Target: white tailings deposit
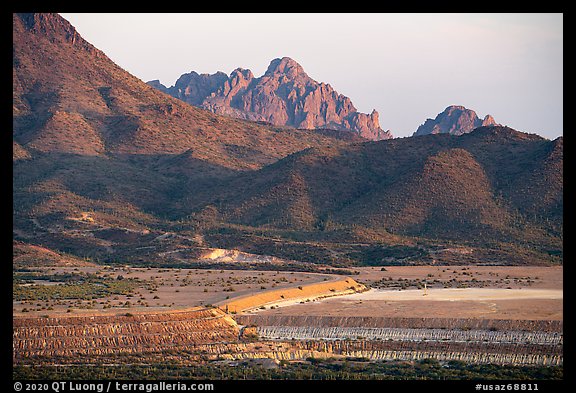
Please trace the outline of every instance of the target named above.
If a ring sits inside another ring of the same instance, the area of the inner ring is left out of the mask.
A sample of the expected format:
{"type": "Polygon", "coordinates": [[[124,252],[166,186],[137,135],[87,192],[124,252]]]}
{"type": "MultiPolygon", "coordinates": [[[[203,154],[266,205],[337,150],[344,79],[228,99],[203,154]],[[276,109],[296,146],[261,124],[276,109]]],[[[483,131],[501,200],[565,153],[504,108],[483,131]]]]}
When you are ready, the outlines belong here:
{"type": "Polygon", "coordinates": [[[344,296],[348,300],[378,300],[401,301],[419,300],[420,301],[475,301],[498,300],[529,299],[563,299],[563,290],[547,289],[529,289],[525,288],[519,289],[487,288],[433,288],[425,290],[387,290],[373,289],[363,292],[344,296]]]}
{"type": "Polygon", "coordinates": [[[416,341],[436,341],[498,343],[532,344],[547,345],[563,345],[563,334],[558,332],[499,331],[479,330],[418,329],[402,328],[374,328],[352,327],[316,327],[294,326],[259,326],[257,331],[260,338],[267,339],[289,340],[293,339],[302,340],[343,340],[350,339],[373,340],[416,341]]]}

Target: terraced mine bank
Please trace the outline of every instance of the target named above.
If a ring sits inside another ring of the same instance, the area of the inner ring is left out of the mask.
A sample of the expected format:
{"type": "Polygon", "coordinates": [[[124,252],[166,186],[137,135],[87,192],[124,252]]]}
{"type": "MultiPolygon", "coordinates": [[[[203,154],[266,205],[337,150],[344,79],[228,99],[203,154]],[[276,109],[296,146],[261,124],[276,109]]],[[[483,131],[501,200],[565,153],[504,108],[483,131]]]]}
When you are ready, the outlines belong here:
{"type": "Polygon", "coordinates": [[[430,358],[442,362],[460,361],[478,364],[561,366],[563,361],[562,267],[415,267],[357,268],[355,276],[296,272],[201,269],[171,269],[84,266],[23,269],[14,273],[13,365],[153,363],[169,361],[185,364],[225,363],[232,367],[239,361],[256,361],[267,359],[273,362],[318,359],[363,359],[367,361],[419,361],[430,358]]]}

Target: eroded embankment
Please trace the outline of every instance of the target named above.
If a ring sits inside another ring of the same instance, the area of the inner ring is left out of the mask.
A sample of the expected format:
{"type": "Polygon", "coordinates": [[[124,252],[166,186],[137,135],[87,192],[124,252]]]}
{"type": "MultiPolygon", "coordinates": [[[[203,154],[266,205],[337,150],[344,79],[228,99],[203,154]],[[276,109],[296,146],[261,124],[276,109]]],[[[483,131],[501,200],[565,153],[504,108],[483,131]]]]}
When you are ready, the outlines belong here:
{"type": "MultiPolygon", "coordinates": [[[[457,360],[476,363],[555,365],[562,365],[562,321],[533,321],[421,318],[385,318],[269,315],[261,314],[231,316],[219,309],[199,307],[191,309],[162,312],[142,312],[131,315],[102,315],[43,318],[13,318],[13,335],[14,363],[44,362],[81,363],[89,359],[96,362],[118,362],[118,355],[129,355],[143,362],[169,357],[175,361],[199,361],[225,359],[246,359],[269,358],[280,360],[301,360],[311,357],[359,357],[375,360],[414,360],[430,358],[442,361],[457,360]],[[236,320],[241,324],[260,326],[241,329],[236,320]]],[[[361,290],[363,287],[350,278],[295,288],[270,291],[260,296],[245,297],[231,300],[241,307],[251,307],[274,303],[279,299],[291,301],[308,297],[332,295],[361,290]]]]}
{"type": "Polygon", "coordinates": [[[198,345],[238,341],[239,327],[233,319],[218,309],[197,308],[178,312],[149,314],[140,313],[135,315],[45,318],[14,318],[13,323],[13,359],[18,359],[39,356],[45,357],[58,356],[72,356],[84,354],[95,355],[127,353],[142,353],[172,349],[194,348],[198,345]]]}
{"type": "Polygon", "coordinates": [[[405,361],[418,360],[430,358],[445,361],[455,360],[474,363],[555,366],[563,364],[562,345],[551,346],[532,344],[519,345],[511,344],[459,342],[409,341],[332,340],[293,340],[288,341],[260,341],[256,343],[248,343],[207,345],[197,347],[212,360],[229,360],[260,359],[267,358],[279,360],[303,360],[309,358],[341,358],[345,357],[362,358],[378,361],[400,360],[405,361]]]}
{"type": "Polygon", "coordinates": [[[295,340],[343,340],[350,339],[373,340],[416,341],[439,341],[462,342],[483,342],[551,345],[563,345],[563,335],[558,333],[511,331],[467,330],[392,328],[331,327],[304,327],[282,326],[262,326],[257,328],[258,336],[264,339],[295,340]]]}
{"type": "Polygon", "coordinates": [[[563,320],[516,320],[494,319],[464,318],[409,318],[387,317],[328,316],[308,315],[290,315],[256,314],[252,315],[246,314],[233,317],[240,325],[273,326],[329,327],[393,328],[440,329],[475,330],[508,331],[555,332],[563,332],[563,320]]]}
{"type": "Polygon", "coordinates": [[[270,358],[280,360],[300,360],[310,358],[350,357],[368,359],[374,361],[410,361],[428,359],[435,359],[439,361],[460,361],[478,364],[500,364],[523,365],[558,366],[564,364],[562,355],[522,353],[458,352],[450,350],[407,350],[403,351],[389,350],[349,350],[336,354],[332,352],[324,352],[306,349],[295,349],[290,351],[246,352],[241,352],[220,355],[219,359],[235,360],[265,358],[270,358]]]}
{"type": "Polygon", "coordinates": [[[286,288],[262,292],[252,295],[244,296],[222,302],[218,304],[218,308],[234,313],[255,309],[268,305],[273,305],[278,306],[292,304],[301,301],[306,301],[340,295],[352,294],[367,290],[365,286],[346,276],[345,278],[336,280],[304,285],[294,288],[286,288]]]}
{"type": "MultiPolygon", "coordinates": [[[[14,363],[45,362],[51,363],[55,361],[65,364],[92,362],[118,362],[120,354],[132,356],[131,361],[152,362],[160,356],[165,360],[191,362],[228,359],[233,360],[268,358],[279,360],[303,360],[308,358],[347,357],[358,357],[374,360],[414,360],[430,358],[442,361],[457,360],[476,363],[551,365],[561,365],[563,360],[561,335],[554,333],[523,332],[471,331],[460,331],[462,340],[454,341],[450,330],[436,329],[400,329],[390,330],[396,332],[386,339],[363,337],[383,329],[357,328],[295,328],[306,333],[298,340],[288,339],[289,333],[293,335],[295,327],[271,327],[273,334],[284,332],[284,339],[267,339],[264,334],[252,343],[240,338],[240,329],[234,320],[220,310],[201,308],[187,311],[127,316],[104,316],[53,318],[14,318],[14,363]],[[331,330],[340,334],[347,329],[353,338],[328,340],[321,338],[331,330]],[[514,342],[515,334],[519,334],[524,342],[514,342]],[[315,339],[306,339],[309,335],[315,339]]],[[[261,328],[243,328],[243,332],[257,333],[261,328]]]]}
{"type": "MultiPolygon", "coordinates": [[[[272,351],[267,355],[280,359],[292,360],[297,358],[341,356],[366,358],[372,360],[416,360],[430,358],[445,361],[455,360],[474,363],[483,363],[554,366],[563,364],[563,344],[562,321],[495,320],[431,318],[386,318],[289,315],[239,315],[236,319],[241,325],[256,326],[249,328],[263,340],[273,340],[280,343],[290,343],[292,349],[283,351],[272,351]]],[[[235,354],[225,354],[226,358],[246,358],[263,355],[259,353],[242,352],[235,354]]]]}

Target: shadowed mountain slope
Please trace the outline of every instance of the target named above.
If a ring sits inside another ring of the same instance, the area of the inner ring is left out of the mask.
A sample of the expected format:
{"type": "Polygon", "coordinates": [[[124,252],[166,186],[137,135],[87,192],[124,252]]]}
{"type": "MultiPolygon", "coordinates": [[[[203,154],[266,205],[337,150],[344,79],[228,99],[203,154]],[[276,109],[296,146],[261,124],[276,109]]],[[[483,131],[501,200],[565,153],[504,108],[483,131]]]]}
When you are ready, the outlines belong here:
{"type": "MultiPolygon", "coordinates": [[[[479,244],[486,241],[529,242],[539,239],[545,243],[558,243],[554,239],[562,234],[562,138],[552,141],[499,126],[480,127],[466,136],[435,135],[345,146],[336,148],[311,148],[294,154],[249,175],[233,178],[210,191],[218,200],[201,199],[198,206],[215,205],[222,220],[246,225],[275,227],[299,230],[324,230],[328,225],[332,228],[359,226],[401,235],[438,239],[464,240],[479,244]]],[[[190,197],[189,206],[194,206],[194,198],[190,197]]]]}

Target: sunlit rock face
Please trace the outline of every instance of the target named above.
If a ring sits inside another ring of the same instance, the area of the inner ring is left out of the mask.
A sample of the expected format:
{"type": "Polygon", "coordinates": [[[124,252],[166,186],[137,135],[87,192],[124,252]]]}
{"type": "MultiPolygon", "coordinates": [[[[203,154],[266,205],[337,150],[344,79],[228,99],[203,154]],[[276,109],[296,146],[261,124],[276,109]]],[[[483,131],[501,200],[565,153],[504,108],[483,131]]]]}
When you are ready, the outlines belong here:
{"type": "Polygon", "coordinates": [[[476,112],[461,106],[453,105],[448,107],[441,113],[437,115],[435,119],[427,119],[424,124],[420,125],[413,136],[421,135],[447,133],[454,135],[461,135],[470,132],[476,128],[483,126],[498,125],[491,115],[487,115],[482,119],[478,118],[476,112]]]}
{"type": "Polygon", "coordinates": [[[374,140],[389,139],[393,137],[390,131],[385,131],[380,128],[378,112],[374,109],[370,115],[358,112],[349,98],[337,93],[329,84],[317,82],[309,77],[300,64],[287,56],[272,61],[264,75],[256,79],[250,70],[238,68],[228,76],[220,71],[214,74],[199,74],[193,71],[180,77],[172,87],[168,88],[156,80],[148,82],[148,84],[188,103],[211,111],[215,113],[253,121],[261,121],[280,126],[288,126],[305,129],[324,129],[349,130],[367,139],[374,140]]]}

